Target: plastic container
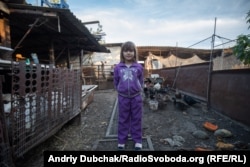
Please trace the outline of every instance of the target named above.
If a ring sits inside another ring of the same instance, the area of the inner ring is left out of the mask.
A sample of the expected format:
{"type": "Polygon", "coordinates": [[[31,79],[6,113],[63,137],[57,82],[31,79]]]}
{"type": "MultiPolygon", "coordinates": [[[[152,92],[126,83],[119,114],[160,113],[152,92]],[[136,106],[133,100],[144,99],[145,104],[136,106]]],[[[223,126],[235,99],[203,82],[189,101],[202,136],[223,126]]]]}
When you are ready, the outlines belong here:
{"type": "Polygon", "coordinates": [[[31,56],[35,64],[39,64],[39,61],[36,53],[31,53],[31,56]]]}
{"type": "Polygon", "coordinates": [[[218,126],[214,124],[213,124],[210,122],[206,121],[205,123],[204,121],[203,127],[208,130],[211,131],[216,131],[218,128],[218,126]]]}
{"type": "Polygon", "coordinates": [[[152,100],[150,100],[149,103],[149,108],[154,111],[157,110],[158,110],[158,101],[152,100]]]}

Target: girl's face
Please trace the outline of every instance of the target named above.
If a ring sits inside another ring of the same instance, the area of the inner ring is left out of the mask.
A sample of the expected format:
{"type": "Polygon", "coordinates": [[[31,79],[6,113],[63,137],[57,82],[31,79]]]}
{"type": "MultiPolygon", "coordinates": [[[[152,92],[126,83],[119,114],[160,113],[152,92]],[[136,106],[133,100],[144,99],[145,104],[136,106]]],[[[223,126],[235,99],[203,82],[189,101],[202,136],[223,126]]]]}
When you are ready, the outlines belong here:
{"type": "Polygon", "coordinates": [[[131,62],[129,61],[134,61],[134,58],[135,54],[133,50],[125,50],[124,49],[123,54],[125,61],[131,62]]]}

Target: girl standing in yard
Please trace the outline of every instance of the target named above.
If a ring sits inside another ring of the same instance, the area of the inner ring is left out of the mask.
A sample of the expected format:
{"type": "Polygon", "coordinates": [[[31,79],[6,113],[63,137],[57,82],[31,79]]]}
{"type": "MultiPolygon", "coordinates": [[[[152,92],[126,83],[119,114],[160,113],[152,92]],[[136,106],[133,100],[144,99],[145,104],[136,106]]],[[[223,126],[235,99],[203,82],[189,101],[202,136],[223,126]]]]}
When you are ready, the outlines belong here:
{"type": "Polygon", "coordinates": [[[135,150],[142,150],[142,113],[143,107],[141,94],[143,90],[143,69],[142,65],[137,62],[138,58],[137,51],[136,47],[134,43],[130,41],[123,43],[121,48],[120,57],[120,63],[115,66],[114,73],[114,84],[115,88],[118,93],[118,108],[119,112],[118,125],[118,150],[124,150],[126,142],[127,142],[129,133],[130,133],[133,140],[135,144],[135,150]]]}

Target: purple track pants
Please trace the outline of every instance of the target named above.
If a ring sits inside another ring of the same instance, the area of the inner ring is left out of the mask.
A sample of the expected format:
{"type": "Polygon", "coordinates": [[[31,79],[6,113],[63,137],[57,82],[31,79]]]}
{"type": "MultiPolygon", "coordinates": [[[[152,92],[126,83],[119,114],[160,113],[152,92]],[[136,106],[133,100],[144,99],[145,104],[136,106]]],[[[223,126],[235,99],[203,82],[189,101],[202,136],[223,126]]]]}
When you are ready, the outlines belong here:
{"type": "Polygon", "coordinates": [[[132,98],[129,98],[118,95],[118,107],[119,111],[118,118],[118,143],[121,144],[125,144],[128,138],[128,134],[130,133],[132,138],[135,143],[142,143],[142,107],[143,107],[142,103],[142,99],[141,95],[136,96],[132,98]]]}

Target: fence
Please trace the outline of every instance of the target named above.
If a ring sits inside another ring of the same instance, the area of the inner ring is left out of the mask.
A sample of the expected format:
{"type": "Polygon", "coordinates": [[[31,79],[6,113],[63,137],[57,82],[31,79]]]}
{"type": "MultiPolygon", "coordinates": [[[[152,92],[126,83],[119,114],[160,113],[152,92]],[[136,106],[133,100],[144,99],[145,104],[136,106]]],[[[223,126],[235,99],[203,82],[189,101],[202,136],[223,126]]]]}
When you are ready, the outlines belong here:
{"type": "Polygon", "coordinates": [[[14,63],[9,71],[6,75],[11,74],[11,80],[3,80],[4,86],[1,90],[11,90],[11,92],[1,92],[0,125],[1,125],[0,130],[0,159],[6,157],[10,152],[14,158],[20,157],[35,146],[44,141],[55,133],[67,122],[76,116],[81,112],[81,103],[82,91],[81,70],[74,70],[54,68],[52,65],[27,65],[24,63],[14,63]]]}
{"type": "Polygon", "coordinates": [[[211,85],[209,85],[208,81],[209,63],[201,63],[199,64],[187,65],[179,67],[159,69],[157,70],[151,70],[150,73],[154,74],[158,74],[165,79],[164,85],[169,85],[175,89],[177,88],[184,94],[190,95],[207,103],[209,108],[216,111],[221,113],[245,125],[250,126],[250,114],[249,110],[250,106],[249,100],[250,98],[250,89],[249,85],[250,79],[250,69],[223,70],[217,71],[213,71],[211,74],[211,85]]]}
{"type": "Polygon", "coordinates": [[[93,85],[91,84],[98,85],[98,90],[107,89],[112,89],[114,88],[113,83],[113,74],[112,72],[113,66],[109,65],[103,65],[105,66],[99,65],[93,65],[91,66],[83,66],[82,69],[82,73],[83,83],[87,85],[93,85]]]}

